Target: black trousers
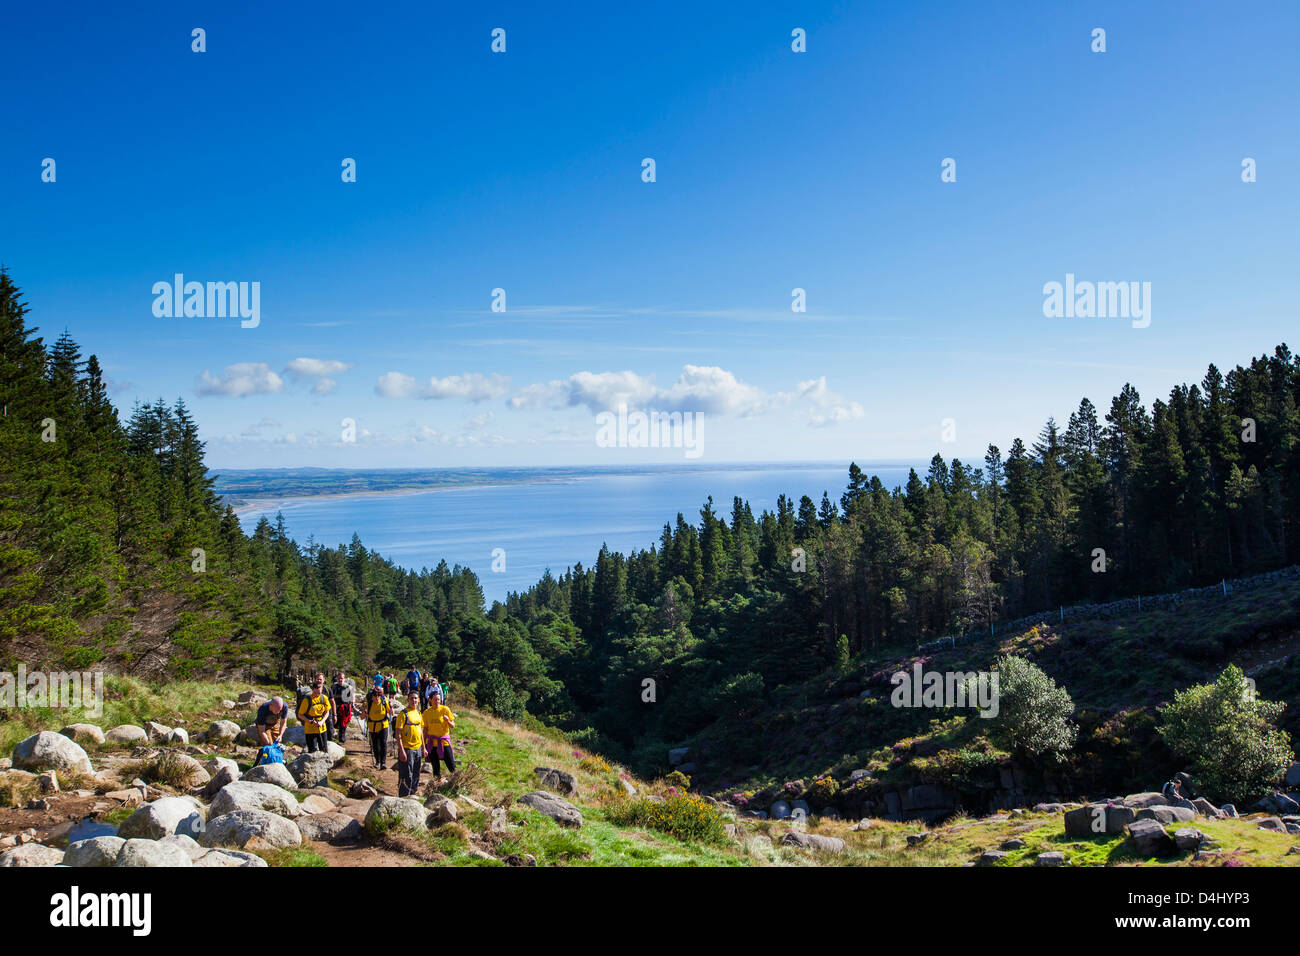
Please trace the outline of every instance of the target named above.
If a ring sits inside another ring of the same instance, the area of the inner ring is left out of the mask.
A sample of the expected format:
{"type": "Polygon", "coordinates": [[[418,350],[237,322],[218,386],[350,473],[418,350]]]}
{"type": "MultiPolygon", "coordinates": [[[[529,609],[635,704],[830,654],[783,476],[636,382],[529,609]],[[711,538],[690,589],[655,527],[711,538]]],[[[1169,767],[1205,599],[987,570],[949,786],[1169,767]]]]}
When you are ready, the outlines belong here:
{"type": "Polygon", "coordinates": [[[404,797],[418,794],[418,790],[422,763],[420,749],[407,749],[407,761],[397,763],[398,781],[398,797],[404,797]]]}
{"type": "Polygon", "coordinates": [[[386,726],[383,730],[376,732],[370,732],[369,736],[370,738],[371,752],[377,766],[385,766],[387,761],[387,750],[388,732],[386,726]]]}
{"type": "Polygon", "coordinates": [[[317,751],[324,752],[328,750],[327,744],[329,740],[328,733],[323,732],[321,733],[309,733],[305,735],[306,739],[306,748],[308,753],[317,751]]]}
{"type": "MultiPolygon", "coordinates": [[[[429,750],[428,757],[430,772],[436,775],[441,775],[437,746],[435,743],[429,750]]],[[[443,748],[443,757],[450,773],[455,773],[456,769],[452,746],[446,743],[443,748]]]]}

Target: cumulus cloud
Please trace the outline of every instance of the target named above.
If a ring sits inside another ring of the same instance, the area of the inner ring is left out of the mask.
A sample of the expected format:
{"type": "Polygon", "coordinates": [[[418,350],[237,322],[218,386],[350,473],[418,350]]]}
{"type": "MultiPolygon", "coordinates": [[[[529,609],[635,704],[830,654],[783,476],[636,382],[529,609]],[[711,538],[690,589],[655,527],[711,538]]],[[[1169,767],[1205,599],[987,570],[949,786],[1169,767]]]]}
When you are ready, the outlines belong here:
{"type": "Polygon", "coordinates": [[[284,387],[284,380],[264,363],[237,363],[226,367],[220,377],[213,376],[206,368],[198,380],[197,387],[198,394],[202,396],[216,396],[239,397],[258,394],[272,394],[281,392],[284,387]]]}
{"type": "Polygon", "coordinates": [[[316,378],[328,376],[334,376],[351,369],[353,365],[342,361],[301,357],[293,360],[286,365],[285,372],[296,378],[316,378]]]}
{"type": "Polygon", "coordinates": [[[353,368],[353,364],[335,360],[301,357],[290,361],[283,371],[295,381],[313,381],[312,392],[319,395],[330,394],[338,384],[334,377],[353,368]]]}
{"type": "Polygon", "coordinates": [[[384,397],[393,398],[403,398],[409,396],[414,386],[414,378],[395,371],[391,371],[380,376],[375,388],[376,393],[384,397]]]}
{"type": "Polygon", "coordinates": [[[676,382],[667,388],[660,388],[650,379],[629,371],[594,373],[584,370],[565,379],[526,386],[510,399],[511,407],[522,408],[547,406],[556,408],[585,406],[594,413],[617,409],[621,403],[631,408],[653,408],[665,411],[696,411],[708,413],[746,416],[756,414],[770,406],[772,399],[757,387],[743,383],[732,373],[719,367],[686,365],[676,382]]]}
{"type": "Polygon", "coordinates": [[[809,414],[809,421],[815,428],[863,418],[865,413],[863,408],[857,401],[847,401],[829,389],[825,376],[799,383],[798,396],[810,403],[809,414]]]}
{"type": "Polygon", "coordinates": [[[421,387],[417,389],[415,379],[400,372],[392,371],[380,376],[376,386],[376,393],[384,397],[395,398],[415,397],[428,400],[457,399],[478,402],[503,396],[508,391],[509,381],[507,377],[495,374],[468,373],[463,375],[453,375],[442,378],[432,377],[421,387]]]}

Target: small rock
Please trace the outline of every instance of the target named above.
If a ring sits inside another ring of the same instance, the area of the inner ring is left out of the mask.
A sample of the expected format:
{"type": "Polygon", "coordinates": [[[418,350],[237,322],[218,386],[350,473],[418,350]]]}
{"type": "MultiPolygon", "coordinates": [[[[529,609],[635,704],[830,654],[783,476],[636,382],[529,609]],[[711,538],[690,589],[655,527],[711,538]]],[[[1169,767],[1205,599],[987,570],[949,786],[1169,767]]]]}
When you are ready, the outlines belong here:
{"type": "Polygon", "coordinates": [[[441,794],[434,794],[425,801],[424,806],[433,813],[434,819],[439,823],[457,822],[458,818],[458,809],[455,801],[441,794]]]}
{"type": "Polygon", "coordinates": [[[356,799],[371,799],[378,796],[378,792],[374,785],[367,779],[363,779],[353,783],[349,790],[349,797],[356,799]]]}
{"type": "Polygon", "coordinates": [[[1049,851],[1038,854],[1035,860],[1035,866],[1053,867],[1065,865],[1065,856],[1063,852],[1059,851],[1049,851]]]}
{"type": "Polygon", "coordinates": [[[1008,851],[1023,849],[1026,845],[1025,841],[1018,838],[1014,838],[1004,841],[999,847],[1001,850],[1008,851]]]}

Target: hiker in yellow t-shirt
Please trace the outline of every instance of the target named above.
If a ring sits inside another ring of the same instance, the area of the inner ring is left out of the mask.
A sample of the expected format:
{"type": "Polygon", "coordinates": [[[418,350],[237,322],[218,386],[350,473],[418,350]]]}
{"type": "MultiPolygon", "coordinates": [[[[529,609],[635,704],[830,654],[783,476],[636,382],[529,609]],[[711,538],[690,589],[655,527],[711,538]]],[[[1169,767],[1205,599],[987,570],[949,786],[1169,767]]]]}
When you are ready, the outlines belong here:
{"type": "Polygon", "coordinates": [[[424,731],[426,753],[433,771],[437,776],[437,783],[441,784],[443,780],[439,760],[445,760],[449,772],[454,774],[456,770],[450,734],[455,724],[455,716],[443,702],[441,689],[435,686],[429,693],[429,705],[422,715],[424,731]]]}
{"type": "Polygon", "coordinates": [[[394,728],[398,754],[397,770],[399,779],[398,796],[402,797],[417,794],[424,746],[423,720],[420,712],[418,690],[407,694],[407,708],[394,718],[394,728]]]}
{"type": "Polygon", "coordinates": [[[393,710],[384,686],[384,677],[377,673],[373,679],[373,688],[367,695],[363,705],[372,754],[376,769],[382,770],[386,769],[388,745],[389,722],[393,715],[393,710]]]}
{"type": "Polygon", "coordinates": [[[329,696],[326,692],[324,673],[317,673],[312,683],[310,693],[303,697],[298,706],[298,718],[302,721],[306,737],[307,752],[327,752],[327,723],[332,707],[329,696]]]}

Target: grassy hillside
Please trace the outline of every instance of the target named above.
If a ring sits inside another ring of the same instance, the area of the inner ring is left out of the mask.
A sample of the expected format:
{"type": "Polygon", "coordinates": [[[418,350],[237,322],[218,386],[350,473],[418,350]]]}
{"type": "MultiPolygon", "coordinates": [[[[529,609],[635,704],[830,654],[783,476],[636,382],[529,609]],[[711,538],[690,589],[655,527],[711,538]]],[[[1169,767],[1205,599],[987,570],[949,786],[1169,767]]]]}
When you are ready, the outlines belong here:
{"type": "MultiPolygon", "coordinates": [[[[999,767],[1010,763],[1010,755],[987,742],[984,722],[969,711],[893,708],[889,676],[920,662],[926,671],[987,671],[999,655],[1013,653],[1035,663],[1073,696],[1080,730],[1079,743],[1064,766],[1050,768],[1064,797],[1101,796],[1156,788],[1182,766],[1155,734],[1155,708],[1189,685],[1209,682],[1231,662],[1255,679],[1260,696],[1289,703],[1282,726],[1294,735],[1300,728],[1300,662],[1293,653],[1300,645],[1300,580],[1284,577],[1256,588],[1184,601],[1177,610],[1157,607],[1122,618],[1049,623],[1052,617],[1028,629],[922,654],[901,648],[862,655],[844,667],[772,692],[769,708],[721,720],[681,744],[690,746],[694,785],[713,794],[742,793],[757,807],[782,797],[825,795],[827,787],[813,787],[818,779],[834,778],[839,791],[831,803],[850,813],[885,790],[923,783],[940,784],[977,797],[998,786],[999,767]],[[851,783],[852,771],[866,769],[870,776],[851,783]]],[[[1019,766],[1033,776],[1038,767],[1019,766]]]]}

